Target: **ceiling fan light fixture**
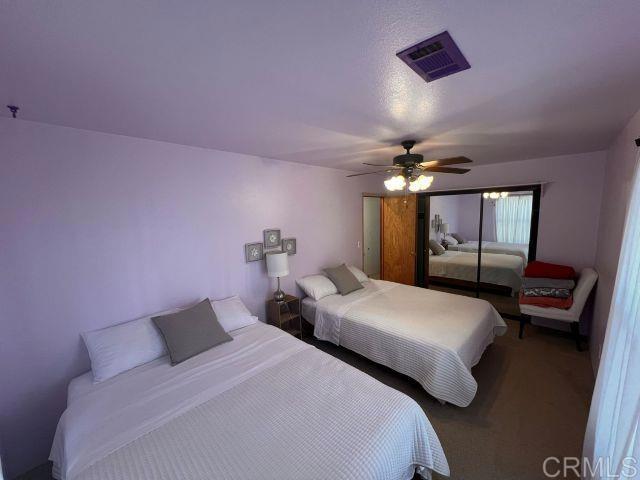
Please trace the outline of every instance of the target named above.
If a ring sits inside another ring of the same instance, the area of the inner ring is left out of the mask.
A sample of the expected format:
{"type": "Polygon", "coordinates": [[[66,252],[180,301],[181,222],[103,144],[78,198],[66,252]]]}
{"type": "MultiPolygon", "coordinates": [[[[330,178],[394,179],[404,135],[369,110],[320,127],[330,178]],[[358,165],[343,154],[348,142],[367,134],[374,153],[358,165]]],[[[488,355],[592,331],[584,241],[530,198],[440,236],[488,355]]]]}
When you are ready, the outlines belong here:
{"type": "Polygon", "coordinates": [[[412,192],[424,191],[430,187],[433,181],[433,176],[420,175],[414,180],[410,182],[409,186],[409,190],[412,192]]]}
{"type": "Polygon", "coordinates": [[[384,184],[387,190],[391,191],[395,191],[404,189],[406,185],[406,180],[402,175],[398,175],[390,178],[384,181],[384,184]]]}
{"type": "Polygon", "coordinates": [[[483,198],[486,199],[491,199],[506,198],[509,194],[509,192],[484,192],[483,194],[483,198]]]}

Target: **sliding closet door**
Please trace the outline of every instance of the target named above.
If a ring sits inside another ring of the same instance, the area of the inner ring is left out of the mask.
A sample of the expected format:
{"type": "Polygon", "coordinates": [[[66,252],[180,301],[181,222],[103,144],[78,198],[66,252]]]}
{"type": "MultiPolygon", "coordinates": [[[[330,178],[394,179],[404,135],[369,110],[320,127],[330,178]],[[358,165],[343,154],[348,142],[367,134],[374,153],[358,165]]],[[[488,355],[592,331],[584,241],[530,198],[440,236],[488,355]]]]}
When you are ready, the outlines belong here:
{"type": "Polygon", "coordinates": [[[382,216],[382,236],[383,240],[382,251],[382,279],[410,285],[415,285],[416,251],[416,195],[394,197],[387,197],[383,199],[382,216]]]}

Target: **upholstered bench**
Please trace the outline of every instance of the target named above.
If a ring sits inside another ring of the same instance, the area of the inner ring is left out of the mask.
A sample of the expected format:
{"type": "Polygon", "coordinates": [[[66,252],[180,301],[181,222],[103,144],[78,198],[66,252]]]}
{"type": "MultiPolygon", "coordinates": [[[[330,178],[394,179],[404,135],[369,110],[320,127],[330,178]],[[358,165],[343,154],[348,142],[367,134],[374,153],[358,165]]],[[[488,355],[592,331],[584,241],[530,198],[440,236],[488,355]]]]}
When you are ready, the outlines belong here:
{"type": "Polygon", "coordinates": [[[531,305],[520,305],[520,309],[521,313],[519,338],[523,339],[525,324],[533,317],[547,318],[569,323],[576,342],[576,348],[581,351],[579,331],[579,323],[581,315],[591,291],[596,283],[598,276],[597,272],[592,268],[584,268],[580,273],[576,286],[573,292],[573,305],[568,309],[550,308],[531,305]]]}

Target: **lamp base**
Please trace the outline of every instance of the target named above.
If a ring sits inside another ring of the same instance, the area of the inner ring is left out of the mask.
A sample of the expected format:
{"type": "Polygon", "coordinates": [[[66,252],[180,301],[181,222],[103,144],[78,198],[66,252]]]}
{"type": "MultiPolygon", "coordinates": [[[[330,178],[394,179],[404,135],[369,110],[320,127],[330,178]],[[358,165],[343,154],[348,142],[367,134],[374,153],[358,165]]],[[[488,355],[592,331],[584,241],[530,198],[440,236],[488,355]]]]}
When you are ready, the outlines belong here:
{"type": "Polygon", "coordinates": [[[274,300],[277,302],[283,302],[285,299],[285,294],[282,290],[278,289],[274,294],[274,300]]]}

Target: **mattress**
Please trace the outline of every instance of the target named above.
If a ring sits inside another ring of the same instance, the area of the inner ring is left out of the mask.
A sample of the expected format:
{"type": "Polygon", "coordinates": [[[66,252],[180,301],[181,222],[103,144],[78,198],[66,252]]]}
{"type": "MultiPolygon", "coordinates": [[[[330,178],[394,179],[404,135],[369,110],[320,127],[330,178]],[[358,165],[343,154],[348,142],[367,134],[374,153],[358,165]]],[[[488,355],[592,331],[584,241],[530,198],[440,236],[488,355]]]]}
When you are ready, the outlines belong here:
{"type": "Polygon", "coordinates": [[[302,316],[306,321],[313,325],[315,324],[316,301],[310,297],[306,297],[301,301],[302,316]]]}
{"type": "Polygon", "coordinates": [[[67,405],[69,405],[77,399],[93,389],[93,376],[91,370],[81,375],[72,379],[68,387],[67,392],[67,405]]]}
{"type": "Polygon", "coordinates": [[[313,347],[273,327],[259,323],[232,332],[233,340],[172,367],[166,356],[95,385],[78,380],[69,405],[59,421],[50,458],[54,463],[54,476],[59,479],[88,480],[134,479],[147,480],[198,478],[237,479],[342,478],[407,479],[416,471],[429,480],[432,470],[448,476],[449,469],[439,441],[423,411],[412,399],[313,347]]]}
{"type": "Polygon", "coordinates": [[[425,390],[438,399],[464,407],[471,403],[477,390],[477,384],[471,373],[471,369],[480,359],[487,346],[493,342],[495,336],[505,334],[507,326],[495,308],[483,300],[461,296],[379,280],[372,280],[363,284],[364,288],[346,295],[331,295],[316,302],[315,324],[314,333],[317,338],[340,345],[410,377],[419,382],[425,390]]]}
{"type": "MultiPolygon", "coordinates": [[[[483,252],[481,256],[481,269],[480,282],[503,286],[511,288],[514,294],[520,290],[524,271],[524,263],[519,256],[487,253],[483,252]]],[[[443,255],[429,255],[429,275],[443,277],[472,282],[477,282],[477,271],[478,255],[474,253],[446,250],[443,255]]]]}
{"type": "MultiPolygon", "coordinates": [[[[488,253],[512,255],[520,257],[526,266],[528,259],[528,244],[522,244],[499,242],[495,242],[483,241],[482,253],[488,253]]],[[[461,244],[447,246],[448,250],[477,253],[478,251],[478,241],[471,241],[461,244]]]]}

